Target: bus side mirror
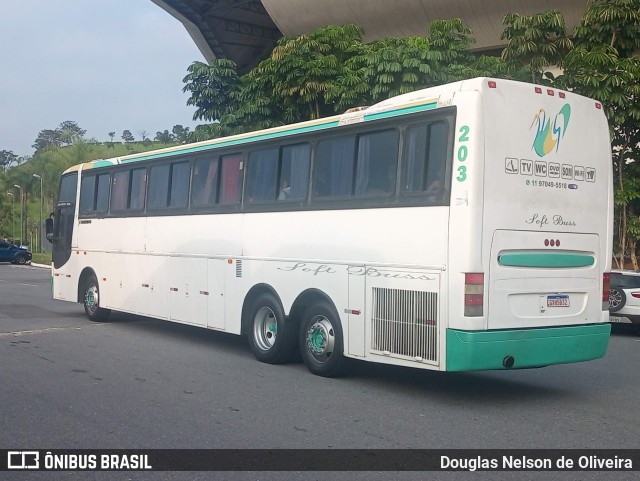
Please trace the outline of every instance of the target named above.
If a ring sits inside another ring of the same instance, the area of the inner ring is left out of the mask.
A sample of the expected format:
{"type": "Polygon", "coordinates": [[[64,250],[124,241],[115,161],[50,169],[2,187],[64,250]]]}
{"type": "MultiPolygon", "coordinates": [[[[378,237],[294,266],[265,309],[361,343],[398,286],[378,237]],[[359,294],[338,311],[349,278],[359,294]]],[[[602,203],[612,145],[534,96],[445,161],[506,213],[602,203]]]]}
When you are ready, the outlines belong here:
{"type": "Polygon", "coordinates": [[[53,232],[54,222],[52,218],[48,218],[45,222],[45,226],[46,238],[50,243],[53,242],[53,232]]]}

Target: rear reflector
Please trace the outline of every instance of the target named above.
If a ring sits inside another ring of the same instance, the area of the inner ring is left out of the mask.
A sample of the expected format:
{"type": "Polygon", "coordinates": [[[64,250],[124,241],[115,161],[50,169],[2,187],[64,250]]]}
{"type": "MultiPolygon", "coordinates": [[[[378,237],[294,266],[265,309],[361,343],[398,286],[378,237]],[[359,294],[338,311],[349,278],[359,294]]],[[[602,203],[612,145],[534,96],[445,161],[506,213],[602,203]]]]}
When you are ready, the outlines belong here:
{"type": "Polygon", "coordinates": [[[488,87],[491,88],[496,88],[497,86],[496,82],[494,81],[488,81],[488,87]]]}
{"type": "Polygon", "coordinates": [[[631,295],[632,297],[636,298],[640,298],[640,292],[632,292],[631,295]]]}
{"type": "Polygon", "coordinates": [[[603,280],[602,303],[602,310],[604,311],[609,309],[609,297],[610,283],[610,279],[611,273],[603,273],[603,280]]]}
{"type": "Polygon", "coordinates": [[[478,317],[483,316],[484,288],[484,273],[465,273],[464,307],[464,315],[467,317],[478,317]]]}

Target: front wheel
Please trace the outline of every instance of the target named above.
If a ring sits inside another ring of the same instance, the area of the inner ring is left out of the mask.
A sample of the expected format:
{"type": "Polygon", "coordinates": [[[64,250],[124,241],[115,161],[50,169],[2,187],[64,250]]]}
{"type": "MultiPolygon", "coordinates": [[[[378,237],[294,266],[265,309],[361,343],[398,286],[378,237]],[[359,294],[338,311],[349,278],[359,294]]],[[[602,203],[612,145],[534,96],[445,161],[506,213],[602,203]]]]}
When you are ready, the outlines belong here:
{"type": "Polygon", "coordinates": [[[91,276],[87,280],[83,289],[83,298],[82,300],[85,312],[90,321],[101,322],[107,321],[110,315],[111,311],[100,307],[100,297],[98,281],[95,276],[91,276]]]}
{"type": "Polygon", "coordinates": [[[14,263],[19,265],[23,265],[26,264],[27,260],[25,256],[21,254],[15,257],[17,258],[14,259],[14,263]]]}
{"type": "Polygon", "coordinates": [[[317,375],[325,377],[334,377],[340,375],[344,369],[345,359],[343,355],[343,336],[340,322],[334,308],[326,303],[317,303],[306,310],[300,332],[300,350],[302,358],[309,371],[317,375]]]}

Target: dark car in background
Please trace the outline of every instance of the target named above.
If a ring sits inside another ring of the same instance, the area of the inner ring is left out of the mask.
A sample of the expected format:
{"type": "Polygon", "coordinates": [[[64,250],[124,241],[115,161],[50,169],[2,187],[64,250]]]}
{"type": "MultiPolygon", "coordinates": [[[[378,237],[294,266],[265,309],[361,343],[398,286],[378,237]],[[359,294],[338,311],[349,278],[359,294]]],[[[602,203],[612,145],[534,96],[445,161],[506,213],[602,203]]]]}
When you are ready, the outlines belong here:
{"type": "Polygon", "coordinates": [[[10,262],[16,264],[26,264],[31,262],[32,258],[32,253],[25,248],[19,247],[8,242],[4,241],[0,241],[0,262],[10,262]]]}

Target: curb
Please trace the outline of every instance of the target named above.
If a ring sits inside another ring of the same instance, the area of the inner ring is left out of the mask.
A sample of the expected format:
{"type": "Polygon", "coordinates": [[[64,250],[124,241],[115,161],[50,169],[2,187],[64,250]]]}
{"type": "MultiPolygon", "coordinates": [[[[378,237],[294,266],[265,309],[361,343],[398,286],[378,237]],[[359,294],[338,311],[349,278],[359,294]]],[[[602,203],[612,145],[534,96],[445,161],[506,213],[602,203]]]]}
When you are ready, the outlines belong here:
{"type": "Polygon", "coordinates": [[[30,265],[34,267],[43,268],[51,269],[51,265],[47,265],[35,263],[31,263],[30,265]]]}

